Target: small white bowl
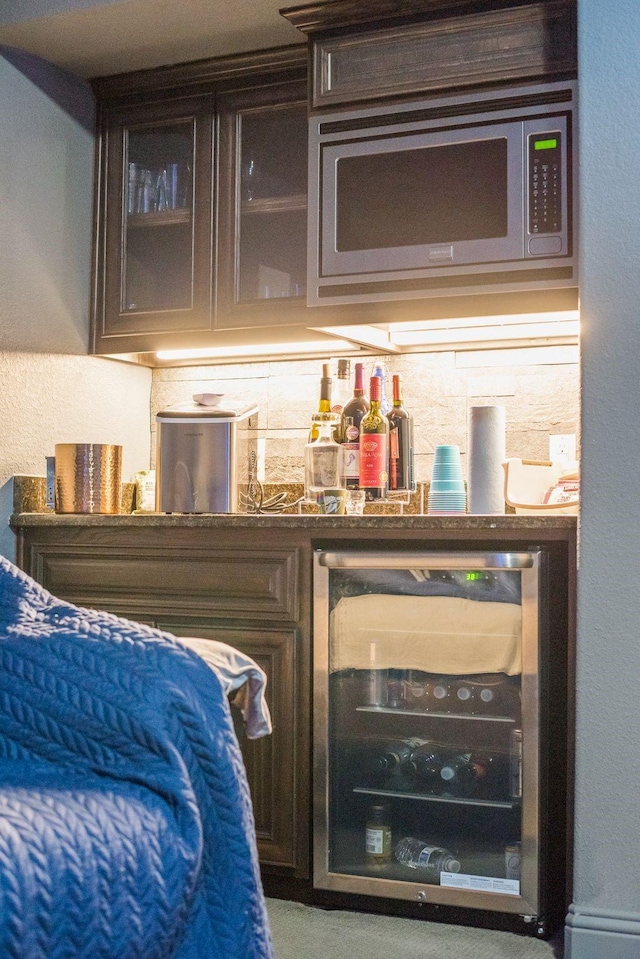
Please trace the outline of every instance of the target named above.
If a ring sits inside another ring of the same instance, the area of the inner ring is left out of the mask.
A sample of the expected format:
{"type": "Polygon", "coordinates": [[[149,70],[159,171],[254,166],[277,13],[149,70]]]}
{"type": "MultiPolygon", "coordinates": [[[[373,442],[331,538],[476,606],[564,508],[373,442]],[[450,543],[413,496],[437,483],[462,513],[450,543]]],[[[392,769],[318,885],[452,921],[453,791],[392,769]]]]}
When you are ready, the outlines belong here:
{"type": "Polygon", "coordinates": [[[199,394],[194,394],[192,398],[195,403],[205,406],[215,406],[219,404],[224,395],[221,393],[201,393],[199,394]]]}

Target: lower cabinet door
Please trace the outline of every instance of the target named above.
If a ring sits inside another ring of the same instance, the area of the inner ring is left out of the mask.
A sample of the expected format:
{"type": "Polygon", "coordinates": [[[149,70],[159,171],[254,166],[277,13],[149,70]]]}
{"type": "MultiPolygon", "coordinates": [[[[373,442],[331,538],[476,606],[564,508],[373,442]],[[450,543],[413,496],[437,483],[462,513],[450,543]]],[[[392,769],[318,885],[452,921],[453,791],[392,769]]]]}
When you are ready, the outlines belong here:
{"type": "Polygon", "coordinates": [[[295,706],[296,692],[295,669],[296,629],[263,629],[207,625],[161,620],[154,625],[177,636],[194,636],[216,640],[229,644],[254,659],[267,675],[266,699],[271,713],[273,728],[271,735],[255,740],[248,739],[240,723],[236,726],[249,782],[254,812],[260,861],[263,866],[300,867],[300,853],[297,833],[303,815],[300,806],[306,794],[302,776],[296,769],[295,726],[295,706]]]}

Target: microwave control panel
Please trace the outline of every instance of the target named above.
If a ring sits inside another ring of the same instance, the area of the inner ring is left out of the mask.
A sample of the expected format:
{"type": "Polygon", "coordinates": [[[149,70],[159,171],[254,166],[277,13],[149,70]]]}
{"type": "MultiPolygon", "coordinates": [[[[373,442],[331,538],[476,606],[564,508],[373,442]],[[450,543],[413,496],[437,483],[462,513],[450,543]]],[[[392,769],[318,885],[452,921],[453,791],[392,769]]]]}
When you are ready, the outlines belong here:
{"type": "Polygon", "coordinates": [[[556,234],[562,230],[562,190],[561,135],[559,131],[547,132],[528,135],[529,169],[529,233],[533,235],[540,234],[556,234]]]}

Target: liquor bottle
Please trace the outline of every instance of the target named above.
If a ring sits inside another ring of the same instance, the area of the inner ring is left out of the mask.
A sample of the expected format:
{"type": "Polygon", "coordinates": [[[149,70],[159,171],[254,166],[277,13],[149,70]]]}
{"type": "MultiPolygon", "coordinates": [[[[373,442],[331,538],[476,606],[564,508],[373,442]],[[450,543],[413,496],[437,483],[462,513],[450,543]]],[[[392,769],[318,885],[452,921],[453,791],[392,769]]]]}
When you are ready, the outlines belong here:
{"type": "Polygon", "coordinates": [[[409,867],[420,871],[424,879],[439,883],[441,872],[459,873],[461,864],[450,851],[442,847],[425,842],[423,840],[411,837],[406,837],[399,841],[394,850],[395,857],[398,862],[409,867]]]}
{"type": "Polygon", "coordinates": [[[341,487],[343,468],[343,447],[334,441],[333,432],[339,419],[336,413],[316,413],[312,417],[312,422],[317,432],[317,438],[307,443],[304,450],[305,478],[305,499],[312,502],[316,502],[318,492],[325,489],[336,489],[341,487]]]}
{"type": "Polygon", "coordinates": [[[359,442],[360,424],[363,417],[370,409],[369,401],[365,395],[364,380],[364,363],[355,363],[355,379],[353,396],[345,405],[341,413],[340,436],[344,451],[344,485],[348,488],[359,488],[359,442]]]}
{"type": "Polygon", "coordinates": [[[394,374],[392,379],[393,403],[391,410],[387,415],[389,422],[389,490],[415,490],[415,485],[413,465],[413,418],[406,410],[403,405],[401,378],[400,374],[394,374]]]}
{"type": "Polygon", "coordinates": [[[393,852],[392,847],[392,833],[389,821],[389,813],[387,807],[383,805],[374,805],[370,807],[365,829],[365,843],[366,861],[369,866],[381,866],[391,861],[393,852]]]}
{"type": "Polygon", "coordinates": [[[381,382],[379,377],[373,375],[370,379],[370,409],[363,417],[360,424],[359,454],[359,485],[365,492],[367,500],[385,499],[388,486],[388,444],[389,422],[380,409],[381,382]]]}
{"type": "MultiPolygon", "coordinates": [[[[330,373],[330,364],[326,362],[323,366],[323,371],[320,383],[320,396],[318,408],[318,413],[331,413],[331,406],[332,380],[330,373]]],[[[315,441],[318,437],[319,432],[317,422],[312,420],[312,425],[309,434],[309,442],[315,441]]]]}
{"type": "Polygon", "coordinates": [[[337,376],[331,398],[331,411],[335,413],[341,414],[345,406],[349,401],[352,395],[350,381],[350,360],[347,358],[338,359],[337,376]]]}
{"type": "Polygon", "coordinates": [[[387,385],[388,377],[386,365],[382,362],[378,362],[374,364],[371,375],[379,378],[381,382],[380,393],[381,410],[385,416],[391,411],[392,405],[388,398],[387,385]]]}

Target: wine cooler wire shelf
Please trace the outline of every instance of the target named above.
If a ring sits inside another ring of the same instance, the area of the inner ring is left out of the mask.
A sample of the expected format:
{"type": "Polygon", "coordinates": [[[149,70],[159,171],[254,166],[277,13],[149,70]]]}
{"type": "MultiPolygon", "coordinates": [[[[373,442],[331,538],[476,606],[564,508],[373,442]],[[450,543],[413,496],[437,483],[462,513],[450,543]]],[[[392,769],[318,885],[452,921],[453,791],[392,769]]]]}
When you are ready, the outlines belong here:
{"type": "Polygon", "coordinates": [[[450,713],[430,711],[406,710],[394,708],[370,705],[356,707],[356,711],[385,714],[390,714],[408,717],[415,717],[420,716],[440,719],[467,720],[478,720],[488,722],[492,722],[514,724],[517,720],[513,717],[488,715],[464,713],[450,713]]]}
{"type": "Polygon", "coordinates": [[[511,810],[518,804],[512,800],[507,801],[444,796],[406,792],[393,790],[377,789],[365,787],[354,787],[353,793],[391,798],[397,798],[457,805],[494,808],[511,810]]]}

